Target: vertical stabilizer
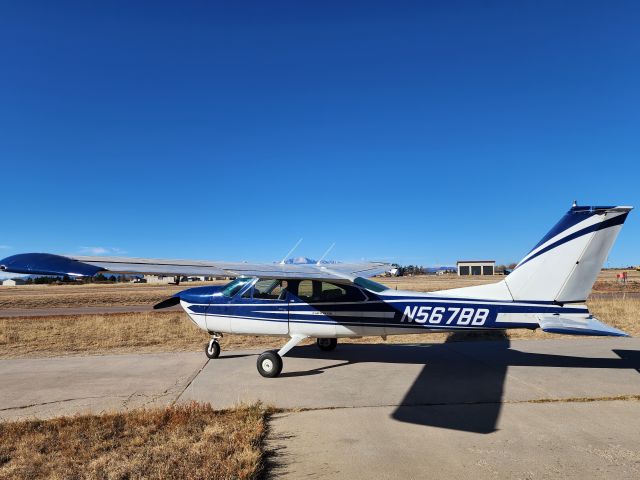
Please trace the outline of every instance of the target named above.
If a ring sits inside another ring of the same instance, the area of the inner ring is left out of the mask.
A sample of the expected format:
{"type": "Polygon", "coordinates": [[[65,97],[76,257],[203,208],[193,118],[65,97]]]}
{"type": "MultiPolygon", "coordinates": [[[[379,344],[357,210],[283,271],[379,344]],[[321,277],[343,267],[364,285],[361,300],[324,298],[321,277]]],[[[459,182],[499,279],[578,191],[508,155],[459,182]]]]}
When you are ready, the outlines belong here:
{"type": "Polygon", "coordinates": [[[505,281],[514,300],[530,300],[553,301],[560,303],[584,301],[588,295],[629,212],[633,208],[628,206],[612,207],[578,206],[574,205],[565,215],[521,261],[505,281]]]}

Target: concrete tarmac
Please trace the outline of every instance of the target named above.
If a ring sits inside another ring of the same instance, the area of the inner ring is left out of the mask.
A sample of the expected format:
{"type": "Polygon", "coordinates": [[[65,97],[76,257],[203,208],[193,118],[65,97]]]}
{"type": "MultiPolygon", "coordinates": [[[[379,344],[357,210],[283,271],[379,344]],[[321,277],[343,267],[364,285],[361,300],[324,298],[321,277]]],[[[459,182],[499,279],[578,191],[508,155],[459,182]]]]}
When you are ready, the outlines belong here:
{"type": "Polygon", "coordinates": [[[89,356],[74,356],[50,358],[0,360],[0,420],[44,418],[81,413],[97,413],[148,406],[162,406],[173,402],[205,364],[207,360],[203,353],[177,353],[89,356]]]}
{"type": "Polygon", "coordinates": [[[489,434],[478,433],[476,425],[483,423],[486,416],[493,417],[493,405],[482,404],[425,406],[406,407],[406,421],[400,423],[394,419],[395,407],[373,407],[310,411],[294,413],[278,414],[272,422],[269,445],[271,454],[271,478],[296,479],[302,478],[366,480],[371,479],[461,479],[525,479],[584,478],[640,479],[640,401],[598,401],[582,403],[517,403],[504,405],[495,431],[489,434]],[[429,425],[434,418],[461,427],[461,420],[467,428],[436,428],[429,425]]]}
{"type": "Polygon", "coordinates": [[[46,417],[83,411],[96,412],[195,400],[208,402],[219,408],[258,400],[290,411],[275,415],[271,423],[268,447],[273,478],[427,478],[549,478],[558,477],[639,478],[640,464],[640,338],[609,338],[605,339],[496,341],[414,345],[370,345],[340,344],[334,352],[322,352],[314,346],[296,347],[285,358],[282,376],[273,380],[259,377],[255,365],[259,351],[224,352],[219,359],[208,362],[202,353],[185,353],[0,360],[0,419],[46,417]]]}

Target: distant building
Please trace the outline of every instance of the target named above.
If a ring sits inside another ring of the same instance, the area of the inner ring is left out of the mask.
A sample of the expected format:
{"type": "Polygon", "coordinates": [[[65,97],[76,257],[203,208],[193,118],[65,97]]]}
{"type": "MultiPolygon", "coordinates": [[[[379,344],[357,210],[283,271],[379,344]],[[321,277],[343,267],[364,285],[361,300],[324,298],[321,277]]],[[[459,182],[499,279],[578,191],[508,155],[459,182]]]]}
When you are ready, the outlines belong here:
{"type": "Polygon", "coordinates": [[[146,280],[146,283],[153,284],[164,284],[175,283],[175,277],[173,276],[159,275],[144,275],[144,280],[146,280]]]}
{"type": "Polygon", "coordinates": [[[457,262],[457,269],[458,275],[462,276],[475,275],[485,275],[490,276],[494,275],[495,271],[495,260],[462,260],[457,262]]]}
{"type": "Polygon", "coordinates": [[[213,277],[206,276],[178,276],[156,275],[144,275],[143,279],[139,279],[138,283],[161,284],[166,284],[175,283],[178,278],[179,277],[181,282],[199,282],[210,281],[213,277]]]}
{"type": "Polygon", "coordinates": [[[2,286],[13,286],[24,285],[25,281],[22,279],[16,278],[18,279],[9,279],[2,281],[2,286]]]}

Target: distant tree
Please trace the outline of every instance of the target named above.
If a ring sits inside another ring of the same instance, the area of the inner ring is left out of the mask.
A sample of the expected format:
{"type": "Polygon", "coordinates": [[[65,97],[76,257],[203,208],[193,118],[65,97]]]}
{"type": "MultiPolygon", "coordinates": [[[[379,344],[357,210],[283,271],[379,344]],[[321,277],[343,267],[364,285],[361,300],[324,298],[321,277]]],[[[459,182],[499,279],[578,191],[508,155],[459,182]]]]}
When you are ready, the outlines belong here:
{"type": "Polygon", "coordinates": [[[36,284],[40,285],[45,284],[50,284],[54,283],[59,282],[62,280],[60,277],[42,276],[33,279],[33,283],[36,284]]]}

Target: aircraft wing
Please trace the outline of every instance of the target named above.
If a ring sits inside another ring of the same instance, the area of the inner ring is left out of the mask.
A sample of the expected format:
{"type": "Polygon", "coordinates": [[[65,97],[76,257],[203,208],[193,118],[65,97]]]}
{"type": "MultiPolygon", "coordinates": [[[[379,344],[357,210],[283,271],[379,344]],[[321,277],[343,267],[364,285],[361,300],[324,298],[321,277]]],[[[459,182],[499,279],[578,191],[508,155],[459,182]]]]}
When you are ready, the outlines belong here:
{"type": "Polygon", "coordinates": [[[539,324],[542,330],[546,332],[553,333],[575,335],[604,336],[629,336],[627,333],[603,323],[591,316],[564,314],[566,315],[542,315],[538,317],[539,324]]]}
{"type": "Polygon", "coordinates": [[[390,264],[375,262],[320,264],[242,263],[188,260],[151,259],[120,257],[66,256],[42,253],[29,253],[10,256],[0,261],[0,271],[27,274],[83,276],[91,276],[102,273],[144,274],[178,276],[217,276],[236,277],[241,276],[271,278],[296,278],[353,281],[356,277],[369,277],[387,272],[392,268],[390,264]]]}

